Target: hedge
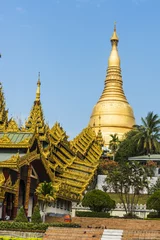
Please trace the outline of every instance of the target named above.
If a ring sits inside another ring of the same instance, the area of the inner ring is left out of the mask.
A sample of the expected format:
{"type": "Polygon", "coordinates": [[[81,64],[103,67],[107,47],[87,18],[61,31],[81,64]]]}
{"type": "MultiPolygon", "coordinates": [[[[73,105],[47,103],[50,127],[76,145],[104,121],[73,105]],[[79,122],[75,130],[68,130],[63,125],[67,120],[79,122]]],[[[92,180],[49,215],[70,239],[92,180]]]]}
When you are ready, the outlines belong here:
{"type": "MultiPolygon", "coordinates": [[[[16,237],[6,236],[0,236],[0,240],[24,240],[24,238],[20,237],[16,237]]],[[[42,240],[42,238],[27,238],[27,240],[42,240]]]]}
{"type": "Polygon", "coordinates": [[[82,227],[78,224],[70,223],[49,223],[51,224],[46,223],[42,223],[36,224],[32,223],[16,222],[0,221],[0,230],[15,230],[22,231],[45,232],[46,230],[49,226],[56,227],[67,227],[77,228],[82,227]]]}
{"type": "Polygon", "coordinates": [[[160,214],[159,216],[157,212],[150,212],[147,216],[147,218],[160,218],[160,214]]]}
{"type": "Polygon", "coordinates": [[[76,216],[79,217],[90,217],[105,218],[109,218],[110,217],[110,213],[100,212],[94,212],[80,211],[76,211],[76,216]]]}

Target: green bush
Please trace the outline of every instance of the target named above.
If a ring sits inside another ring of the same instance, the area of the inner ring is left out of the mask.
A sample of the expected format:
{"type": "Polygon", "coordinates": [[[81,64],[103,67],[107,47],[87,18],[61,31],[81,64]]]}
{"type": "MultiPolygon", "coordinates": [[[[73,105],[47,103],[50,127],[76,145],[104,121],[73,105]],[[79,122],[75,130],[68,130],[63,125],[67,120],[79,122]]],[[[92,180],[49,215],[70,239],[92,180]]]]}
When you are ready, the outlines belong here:
{"type": "Polygon", "coordinates": [[[82,205],[85,207],[89,207],[91,210],[95,212],[110,211],[110,210],[115,208],[115,201],[111,199],[109,195],[106,193],[100,190],[94,190],[87,192],[82,201],[82,205]]]}
{"type": "Polygon", "coordinates": [[[155,192],[148,198],[147,203],[147,208],[149,209],[153,209],[157,211],[157,214],[160,218],[160,190],[158,190],[155,192]]]}
{"type": "Polygon", "coordinates": [[[37,204],[34,208],[34,210],[31,218],[31,222],[34,223],[42,223],[42,219],[40,213],[39,205],[37,204]]]}
{"type": "Polygon", "coordinates": [[[160,218],[160,217],[157,212],[150,212],[147,216],[147,218],[160,218]]]}
{"type": "Polygon", "coordinates": [[[49,226],[56,227],[68,227],[77,228],[82,227],[78,224],[70,223],[53,223],[49,224],[45,223],[33,224],[35,223],[16,222],[0,221],[0,230],[13,230],[29,232],[29,231],[38,232],[45,232],[46,230],[49,226]]]}
{"type": "Polygon", "coordinates": [[[17,222],[28,222],[28,220],[25,213],[23,206],[18,210],[18,211],[17,215],[14,221],[17,222]]]}
{"type": "MultiPolygon", "coordinates": [[[[20,237],[16,237],[6,236],[0,236],[0,240],[24,240],[24,238],[20,237]]],[[[42,240],[42,238],[27,238],[27,240],[42,240]]]]}
{"type": "Polygon", "coordinates": [[[135,214],[130,212],[126,214],[124,216],[125,219],[141,219],[135,214]]]}
{"type": "Polygon", "coordinates": [[[105,218],[109,218],[110,217],[110,213],[100,212],[90,212],[80,211],[76,211],[76,216],[79,217],[90,217],[105,218]]]}

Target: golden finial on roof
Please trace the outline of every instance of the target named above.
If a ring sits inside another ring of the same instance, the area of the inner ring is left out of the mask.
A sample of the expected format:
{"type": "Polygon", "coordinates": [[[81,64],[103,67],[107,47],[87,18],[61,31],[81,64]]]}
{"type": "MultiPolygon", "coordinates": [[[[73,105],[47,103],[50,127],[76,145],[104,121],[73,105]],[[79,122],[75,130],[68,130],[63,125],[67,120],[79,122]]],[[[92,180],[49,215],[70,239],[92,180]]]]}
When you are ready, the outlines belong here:
{"type": "Polygon", "coordinates": [[[119,39],[116,32],[116,22],[114,22],[114,30],[113,34],[111,38],[111,42],[114,41],[118,42],[119,40],[119,39]]]}
{"type": "Polygon", "coordinates": [[[40,73],[39,71],[38,76],[37,86],[36,95],[36,102],[39,102],[40,100],[40,84],[41,86],[40,77],[40,73]]]}
{"type": "Polygon", "coordinates": [[[117,47],[119,39],[118,38],[116,31],[116,23],[114,23],[114,30],[113,34],[111,38],[111,42],[112,46],[111,52],[108,62],[108,67],[117,66],[115,67],[120,67],[120,59],[118,53],[117,47]]]}

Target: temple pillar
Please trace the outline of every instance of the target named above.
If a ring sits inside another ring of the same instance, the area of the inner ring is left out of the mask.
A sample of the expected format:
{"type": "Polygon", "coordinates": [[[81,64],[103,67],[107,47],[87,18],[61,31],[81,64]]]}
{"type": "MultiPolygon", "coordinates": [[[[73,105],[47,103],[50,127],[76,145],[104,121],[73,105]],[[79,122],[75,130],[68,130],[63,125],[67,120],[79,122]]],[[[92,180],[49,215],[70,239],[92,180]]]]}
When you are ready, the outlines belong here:
{"type": "Polygon", "coordinates": [[[7,209],[7,214],[11,219],[12,212],[12,208],[13,204],[12,206],[13,202],[13,197],[11,193],[9,193],[8,200],[7,206],[8,204],[7,209]]]}
{"type": "Polygon", "coordinates": [[[20,179],[20,173],[18,172],[17,178],[17,182],[18,186],[17,187],[17,191],[14,197],[13,214],[12,217],[14,219],[16,217],[18,208],[19,200],[19,193],[20,179]]]}
{"type": "Polygon", "coordinates": [[[31,170],[32,172],[31,163],[28,167],[28,173],[27,178],[26,189],[25,200],[24,207],[26,215],[27,217],[28,215],[28,208],[29,202],[30,192],[31,178],[31,170]]]}
{"type": "Polygon", "coordinates": [[[3,206],[2,215],[2,219],[5,220],[6,214],[6,208],[7,204],[6,199],[4,199],[3,206]]]}

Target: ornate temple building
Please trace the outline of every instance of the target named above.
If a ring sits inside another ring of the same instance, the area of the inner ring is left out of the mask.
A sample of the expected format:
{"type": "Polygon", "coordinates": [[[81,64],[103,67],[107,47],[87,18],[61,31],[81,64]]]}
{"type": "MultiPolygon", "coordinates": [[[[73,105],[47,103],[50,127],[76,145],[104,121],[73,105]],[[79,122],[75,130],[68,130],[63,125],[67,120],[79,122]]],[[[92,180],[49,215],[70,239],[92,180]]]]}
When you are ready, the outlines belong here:
{"type": "Polygon", "coordinates": [[[60,209],[64,212],[70,209],[72,202],[78,202],[82,199],[83,194],[94,178],[95,173],[102,151],[96,136],[91,127],[85,128],[73,141],[69,141],[66,133],[58,122],[51,129],[45,122],[40,97],[40,79],[39,77],[37,84],[36,98],[27,121],[24,127],[19,128],[17,124],[13,118],[8,119],[8,112],[6,109],[2,85],[0,85],[0,219],[5,219],[6,215],[12,219],[16,216],[18,208],[23,205],[27,216],[31,216],[33,208],[37,201],[37,197],[35,194],[35,190],[40,182],[52,182],[57,192],[57,200],[53,203],[51,211],[60,209]]]}
{"type": "Polygon", "coordinates": [[[120,140],[124,134],[128,131],[132,129],[132,127],[135,123],[135,119],[134,116],[133,111],[127,100],[123,90],[123,85],[121,73],[120,60],[117,47],[118,45],[119,39],[116,32],[116,26],[114,26],[114,31],[111,40],[112,49],[108,61],[108,66],[104,89],[100,98],[97,103],[94,107],[91,115],[89,124],[95,131],[97,135],[101,134],[104,141],[104,145],[107,146],[109,145],[110,135],[117,133],[120,140]]]}

